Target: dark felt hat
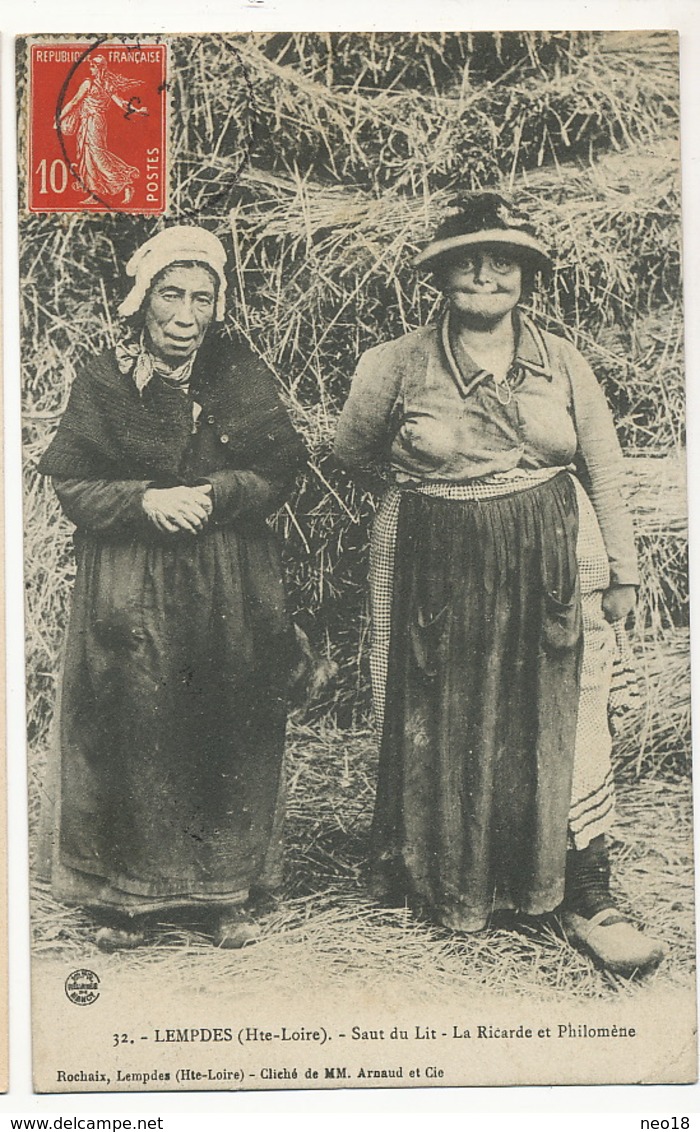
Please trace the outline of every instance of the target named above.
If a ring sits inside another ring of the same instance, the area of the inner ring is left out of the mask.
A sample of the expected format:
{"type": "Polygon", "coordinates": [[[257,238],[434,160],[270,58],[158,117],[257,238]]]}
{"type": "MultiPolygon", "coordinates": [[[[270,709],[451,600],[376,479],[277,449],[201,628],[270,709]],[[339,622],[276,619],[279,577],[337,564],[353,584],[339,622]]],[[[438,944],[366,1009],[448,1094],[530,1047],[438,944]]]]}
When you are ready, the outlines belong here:
{"type": "Polygon", "coordinates": [[[491,191],[462,196],[450,202],[449,210],[439,225],[432,240],[414,260],[415,267],[427,264],[433,267],[436,260],[448,253],[460,248],[484,244],[500,244],[521,250],[537,269],[551,267],[551,256],[537,234],[534,226],[525,214],[514,207],[500,194],[491,191]]]}

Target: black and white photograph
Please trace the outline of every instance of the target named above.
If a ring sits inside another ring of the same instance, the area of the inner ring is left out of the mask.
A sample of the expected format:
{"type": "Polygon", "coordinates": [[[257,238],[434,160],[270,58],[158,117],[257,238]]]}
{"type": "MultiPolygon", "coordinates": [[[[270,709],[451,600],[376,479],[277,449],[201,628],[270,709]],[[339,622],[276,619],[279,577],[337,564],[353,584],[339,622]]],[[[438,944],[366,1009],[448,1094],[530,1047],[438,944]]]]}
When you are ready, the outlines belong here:
{"type": "Polygon", "coordinates": [[[20,306],[33,1074],[38,1093],[684,1083],[696,1080],[696,1015],[678,35],[672,31],[537,31],[39,34],[17,38],[20,306]]]}

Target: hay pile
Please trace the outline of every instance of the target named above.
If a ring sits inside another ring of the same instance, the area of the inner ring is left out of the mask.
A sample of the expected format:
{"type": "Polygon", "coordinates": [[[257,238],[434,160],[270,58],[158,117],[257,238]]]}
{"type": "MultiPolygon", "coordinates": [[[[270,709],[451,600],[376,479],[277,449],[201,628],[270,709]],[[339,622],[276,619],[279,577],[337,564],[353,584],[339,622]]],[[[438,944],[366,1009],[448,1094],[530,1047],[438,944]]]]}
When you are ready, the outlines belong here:
{"type": "MultiPolygon", "coordinates": [[[[455,190],[496,185],[515,191],[557,247],[557,267],[548,293],[534,295],[533,306],[548,327],[572,337],[591,360],[613,404],[626,454],[645,580],[634,642],[646,695],[615,742],[622,785],[615,854],[620,900],[671,945],[669,959],[648,982],[660,989],[687,984],[694,961],[690,845],[686,506],[682,452],[684,417],[680,291],[676,47],[672,36],[656,32],[623,34],[270,35],[173,39],[171,222],[196,221],[219,233],[230,252],[231,319],[277,371],[310,454],[308,473],[277,521],[284,535],[296,614],[317,645],[341,664],[341,681],[310,724],[294,724],[289,745],[289,834],[286,901],[265,923],[262,943],[235,954],[215,951],[200,925],[179,921],[154,928],[150,949],[99,959],[125,986],[155,964],[172,986],[222,986],[227,994],[308,994],[313,987],[379,991],[383,997],[430,1003],[443,994],[597,998],[633,992],[631,986],[597,971],[553,934],[535,936],[500,930],[462,939],[420,922],[403,908],[380,908],[363,896],[362,879],[375,780],[376,740],[368,723],[366,582],[368,527],[374,507],[328,460],[330,444],[358,353],[424,323],[435,314],[439,296],[409,265],[455,190]]],[[[32,816],[36,818],[68,599],[74,574],[70,530],[35,466],[59,420],[75,371],[112,340],[126,257],[161,224],[136,217],[88,215],[21,217],[28,688],[32,816]]],[[[85,959],[94,928],[81,912],[60,907],[38,886],[33,915],[37,956],[85,959]]]]}
{"type": "MultiPolygon", "coordinates": [[[[457,189],[495,186],[513,190],[541,223],[558,252],[551,289],[532,300],[544,323],[572,337],[590,357],[613,404],[624,446],[647,461],[677,460],[683,443],[683,392],[680,292],[677,56],[675,38],[663,32],[625,33],[559,33],[317,35],[306,33],[172,39],[171,222],[194,220],[221,234],[231,255],[231,320],[276,369],[310,453],[309,472],[277,521],[286,541],[292,595],[298,617],[317,645],[340,663],[341,677],[330,707],[341,726],[362,725],[368,712],[366,582],[368,526],[374,506],[328,460],[330,442],[357,356],[364,348],[422,324],[434,316],[439,296],[409,265],[413,255],[457,189]]],[[[23,380],[25,404],[28,709],[30,737],[39,746],[45,742],[54,702],[59,651],[73,570],[68,527],[34,468],[62,412],[74,372],[114,338],[113,313],[124,286],[123,262],[161,223],[137,217],[86,215],[21,217],[23,380]]],[[[674,732],[657,745],[670,714],[679,727],[687,714],[686,654],[686,543],[682,506],[668,506],[663,481],[646,466],[637,499],[644,584],[638,639],[653,679],[652,713],[643,760],[632,742],[625,761],[641,770],[677,769],[684,757],[674,732]],[[677,680],[665,681],[669,639],[677,680]]]]}

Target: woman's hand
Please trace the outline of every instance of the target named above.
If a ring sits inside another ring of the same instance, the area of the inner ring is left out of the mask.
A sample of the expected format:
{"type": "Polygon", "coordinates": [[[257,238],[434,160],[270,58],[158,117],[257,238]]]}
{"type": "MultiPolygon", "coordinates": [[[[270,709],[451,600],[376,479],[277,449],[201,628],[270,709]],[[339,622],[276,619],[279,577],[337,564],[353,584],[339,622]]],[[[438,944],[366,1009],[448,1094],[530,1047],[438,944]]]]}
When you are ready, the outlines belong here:
{"type": "Polygon", "coordinates": [[[602,600],[602,608],[604,615],[610,623],[626,619],[635,606],[636,602],[636,587],[632,585],[625,585],[613,584],[604,592],[602,600]]]}
{"type": "Polygon", "coordinates": [[[175,533],[185,531],[195,535],[203,530],[207,523],[213,508],[211,483],[192,487],[181,485],[164,489],[148,488],[144,494],[142,504],[145,513],[150,522],[163,533],[175,533]]]}

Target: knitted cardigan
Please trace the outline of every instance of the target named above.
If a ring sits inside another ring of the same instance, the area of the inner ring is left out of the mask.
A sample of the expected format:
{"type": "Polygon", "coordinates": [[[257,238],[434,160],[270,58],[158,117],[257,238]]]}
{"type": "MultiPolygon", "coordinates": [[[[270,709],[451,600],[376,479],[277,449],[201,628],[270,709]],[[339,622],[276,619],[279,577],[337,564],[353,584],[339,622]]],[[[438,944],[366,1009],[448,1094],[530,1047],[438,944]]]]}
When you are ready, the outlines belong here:
{"type": "MultiPolygon", "coordinates": [[[[162,394],[163,383],[155,376],[140,395],[130,374],[121,374],[111,350],[95,358],[74,380],[67,407],[55,435],[39,463],[40,474],[67,479],[98,480],[126,479],[145,480],[162,487],[188,481],[184,469],[192,431],[192,412],[189,398],[162,394]]],[[[190,381],[190,394],[202,407],[202,419],[218,433],[224,467],[253,468],[276,475],[293,474],[303,462],[304,448],[283,407],[272,372],[243,342],[212,335],[205,340],[196,357],[190,381]]]]}

